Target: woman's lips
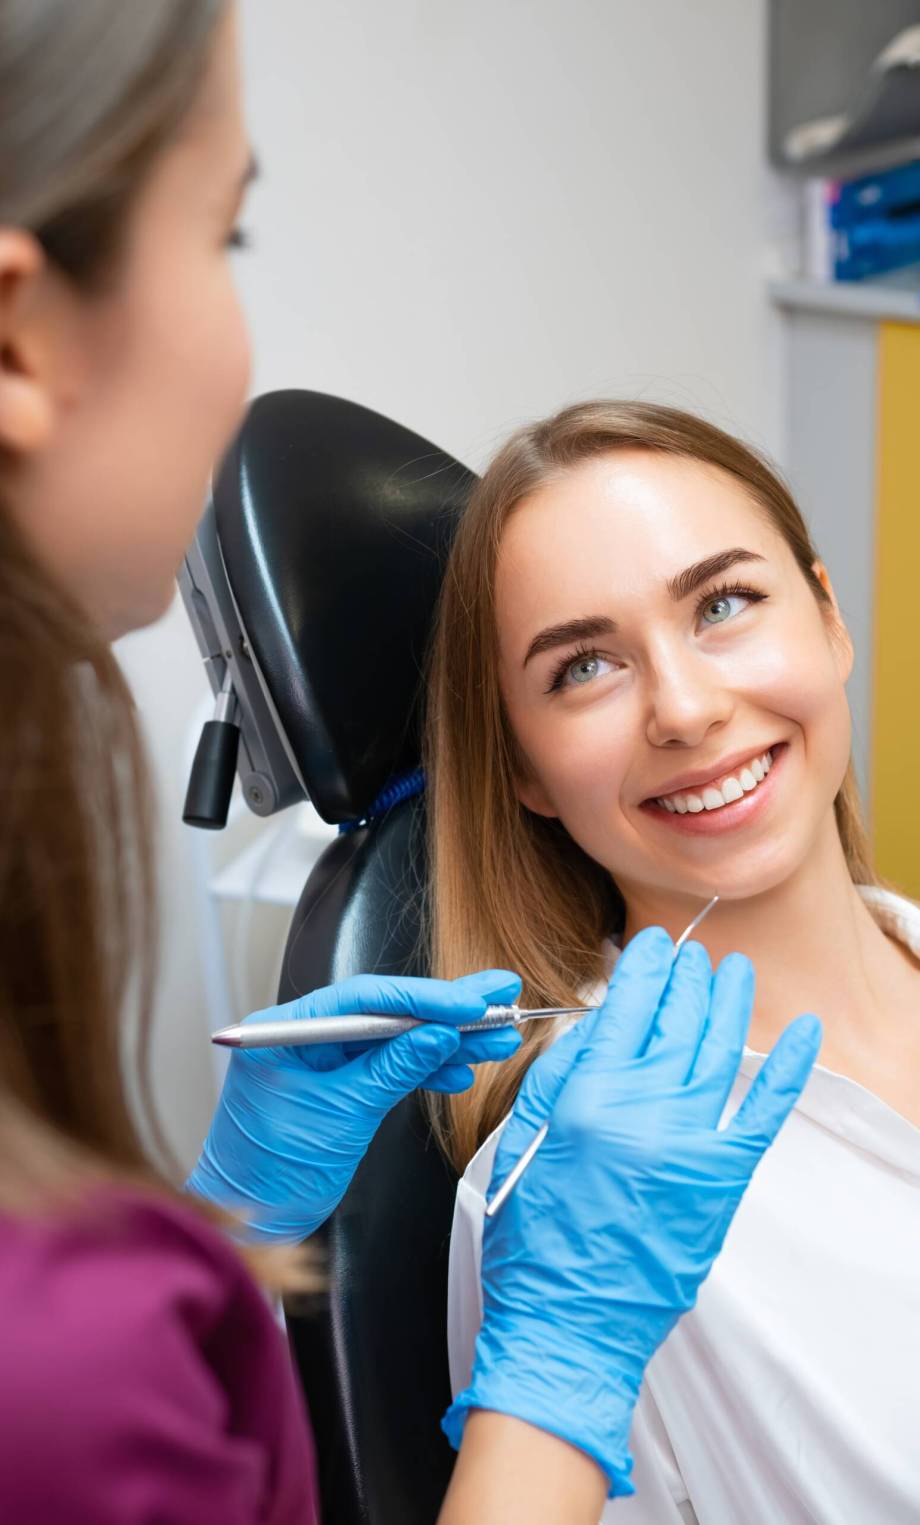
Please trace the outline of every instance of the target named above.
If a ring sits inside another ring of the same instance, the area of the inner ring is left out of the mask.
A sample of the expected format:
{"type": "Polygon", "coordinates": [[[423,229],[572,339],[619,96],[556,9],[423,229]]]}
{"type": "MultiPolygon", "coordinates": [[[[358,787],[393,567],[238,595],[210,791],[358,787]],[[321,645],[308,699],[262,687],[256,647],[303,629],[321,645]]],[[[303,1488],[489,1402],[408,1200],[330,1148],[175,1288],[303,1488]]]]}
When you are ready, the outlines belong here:
{"type": "Polygon", "coordinates": [[[733,802],[709,811],[682,814],[669,812],[663,807],[649,800],[639,808],[667,828],[688,835],[719,835],[745,826],[761,814],[768,805],[776,788],[776,775],[783,770],[788,743],[776,743],[771,747],[772,765],[769,772],[756,789],[733,802]]]}

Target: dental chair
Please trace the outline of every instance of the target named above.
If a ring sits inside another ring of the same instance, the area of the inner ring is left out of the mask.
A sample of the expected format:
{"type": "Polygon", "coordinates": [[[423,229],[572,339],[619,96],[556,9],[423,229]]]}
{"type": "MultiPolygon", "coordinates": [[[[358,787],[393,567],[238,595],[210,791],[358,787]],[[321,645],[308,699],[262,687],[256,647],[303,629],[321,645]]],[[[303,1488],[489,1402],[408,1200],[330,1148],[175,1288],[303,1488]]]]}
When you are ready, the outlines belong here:
{"type": "MultiPolygon", "coordinates": [[[[263,816],[307,798],[325,820],[343,828],[313,868],[295,911],[284,956],[278,1001],[359,972],[425,974],[421,919],[425,887],[423,794],[419,793],[420,676],[441,578],[457,516],[476,478],[456,461],[404,428],[358,405],[318,393],[286,390],[256,400],[214,480],[211,499],[179,582],[216,698],[215,718],[205,727],[188,790],[185,821],[214,830],[224,824],[235,773],[251,808],[263,816]]],[[[318,1236],[327,1256],[330,1291],[319,1304],[287,1309],[288,1328],[318,1443],[323,1525],[433,1525],[450,1477],[454,1457],[438,1425],[450,1399],[446,1347],[447,1260],[456,1178],[432,1141],[419,1100],[414,1096],[396,1108],[381,1128],[340,1207],[318,1236]]]]}

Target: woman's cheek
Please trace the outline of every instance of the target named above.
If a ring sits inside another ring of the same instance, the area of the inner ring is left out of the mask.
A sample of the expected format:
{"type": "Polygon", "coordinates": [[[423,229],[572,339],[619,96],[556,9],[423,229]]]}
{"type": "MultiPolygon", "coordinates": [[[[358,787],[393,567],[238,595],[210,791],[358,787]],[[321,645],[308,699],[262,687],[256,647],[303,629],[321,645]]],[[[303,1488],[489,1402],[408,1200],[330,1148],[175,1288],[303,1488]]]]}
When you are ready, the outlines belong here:
{"type": "Polygon", "coordinates": [[[798,640],[761,642],[744,663],[728,661],[723,669],[724,679],[740,700],[751,707],[805,726],[835,712],[842,702],[846,708],[845,690],[832,651],[822,636],[816,641],[812,632],[803,629],[798,640]]]}
{"type": "Polygon", "coordinates": [[[546,724],[528,751],[532,765],[557,814],[572,835],[584,846],[584,834],[602,830],[608,835],[634,748],[628,740],[631,734],[628,718],[620,714],[614,723],[604,704],[587,707],[580,715],[569,714],[554,723],[546,724]]]}

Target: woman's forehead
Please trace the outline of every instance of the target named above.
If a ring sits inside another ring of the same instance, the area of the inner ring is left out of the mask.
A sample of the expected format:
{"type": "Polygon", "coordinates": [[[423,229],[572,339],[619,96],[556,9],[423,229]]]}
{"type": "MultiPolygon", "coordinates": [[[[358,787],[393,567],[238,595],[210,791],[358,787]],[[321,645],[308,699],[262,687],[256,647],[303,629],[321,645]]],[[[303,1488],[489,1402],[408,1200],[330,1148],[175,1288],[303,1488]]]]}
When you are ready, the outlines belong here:
{"type": "Polygon", "coordinates": [[[499,551],[496,592],[499,609],[529,613],[529,607],[603,594],[609,599],[653,590],[698,560],[739,545],[775,561],[783,553],[782,539],[741,482],[714,466],[685,458],[644,451],[623,451],[586,461],[558,475],[520,503],[507,522],[499,551]]]}

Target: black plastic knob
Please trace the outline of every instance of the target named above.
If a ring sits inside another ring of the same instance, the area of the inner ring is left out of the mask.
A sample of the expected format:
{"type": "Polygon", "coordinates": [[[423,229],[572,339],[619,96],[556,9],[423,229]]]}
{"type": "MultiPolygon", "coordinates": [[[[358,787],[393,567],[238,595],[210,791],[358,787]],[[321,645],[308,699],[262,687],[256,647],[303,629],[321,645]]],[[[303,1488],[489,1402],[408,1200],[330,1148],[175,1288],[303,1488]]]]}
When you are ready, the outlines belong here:
{"type": "Polygon", "coordinates": [[[192,766],[182,817],[184,823],[203,829],[218,830],[225,828],[236,771],[240,732],[239,727],[227,721],[212,720],[205,723],[192,766]]]}

